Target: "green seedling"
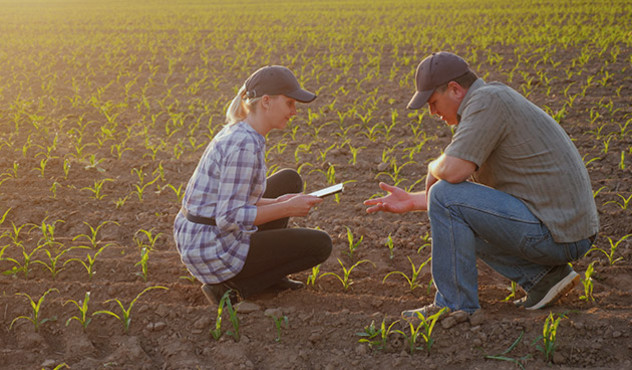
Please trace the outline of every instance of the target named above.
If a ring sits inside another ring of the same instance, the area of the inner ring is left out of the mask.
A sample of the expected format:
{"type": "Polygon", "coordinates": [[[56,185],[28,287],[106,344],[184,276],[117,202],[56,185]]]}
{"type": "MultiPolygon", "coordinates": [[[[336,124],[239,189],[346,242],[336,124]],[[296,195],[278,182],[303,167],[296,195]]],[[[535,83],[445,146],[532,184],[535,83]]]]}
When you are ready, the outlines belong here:
{"type": "MultiPolygon", "coordinates": [[[[91,280],[96,272],[94,268],[94,264],[97,258],[102,252],[106,248],[112,244],[106,244],[97,250],[97,251],[94,255],[90,255],[90,253],[87,253],[85,261],[78,258],[71,258],[64,262],[64,268],[67,263],[75,261],[80,263],[86,270],[89,276],[89,280],[91,280]]],[[[88,247],[77,247],[80,248],[90,248],[88,247]]]]}
{"type": "Polygon", "coordinates": [[[566,318],[566,314],[561,314],[557,317],[551,312],[550,312],[545,322],[543,329],[543,335],[537,338],[534,343],[537,342],[542,341],[542,344],[536,345],[536,348],[543,353],[545,357],[545,361],[550,362],[552,361],[556,348],[557,336],[557,332],[559,324],[562,318],[566,318]]]}
{"type": "Polygon", "coordinates": [[[166,290],[170,289],[163,286],[152,286],[146,288],[142,291],[132,300],[126,309],[124,305],[120,300],[115,298],[105,301],[105,303],[113,302],[117,303],[121,311],[121,316],[110,310],[102,310],[94,312],[92,316],[96,315],[103,314],[109,315],[118,319],[123,325],[124,331],[127,335],[131,322],[131,311],[134,305],[139,298],[145,293],[150,290],[157,289],[162,289],[166,290]]]}
{"type": "Polygon", "coordinates": [[[528,354],[519,358],[514,358],[506,356],[512,351],[513,351],[520,342],[524,336],[524,332],[521,332],[518,338],[505,350],[501,353],[497,355],[486,355],[484,358],[489,359],[512,362],[517,366],[524,370],[525,368],[523,362],[532,357],[530,354],[528,354]]]}
{"type": "Polygon", "coordinates": [[[416,349],[426,349],[427,353],[429,353],[434,342],[434,340],[431,336],[436,323],[442,314],[443,315],[448,309],[443,307],[440,311],[426,318],[421,313],[417,313],[417,317],[420,322],[416,327],[412,321],[414,320],[408,321],[410,332],[410,336],[401,330],[394,330],[394,332],[401,334],[406,340],[409,346],[409,351],[412,355],[416,349]],[[425,347],[418,347],[416,343],[421,335],[425,343],[425,347]]]}
{"type": "Polygon", "coordinates": [[[394,243],[390,232],[387,238],[387,241],[385,242],[385,246],[387,246],[389,250],[389,258],[392,259],[394,258],[394,243]]]}
{"type": "Polygon", "coordinates": [[[55,291],[59,293],[59,290],[55,288],[52,288],[48,290],[39,298],[37,302],[32,299],[31,296],[26,293],[16,293],[16,295],[21,295],[27,297],[31,306],[32,311],[30,316],[19,316],[13,319],[10,325],[9,330],[11,330],[15,322],[21,319],[25,319],[31,322],[34,326],[36,333],[42,325],[47,322],[56,320],[56,317],[50,318],[40,318],[41,313],[42,305],[46,297],[50,292],[55,291]]]}
{"type": "Polygon", "coordinates": [[[354,240],[354,236],[350,228],[346,226],[345,227],[347,232],[348,246],[348,250],[349,251],[345,252],[349,257],[353,257],[353,255],[356,249],[361,243],[363,240],[364,236],[360,236],[360,239],[356,241],[354,240]]]}
{"type": "Polygon", "coordinates": [[[351,275],[352,270],[361,264],[366,263],[371,263],[375,267],[374,263],[368,260],[364,259],[357,262],[353,265],[347,269],[344,265],[339,258],[338,261],[342,268],[343,272],[342,276],[337,274],[333,272],[328,272],[321,275],[323,277],[329,275],[335,276],[343,285],[345,291],[354,283],[350,278],[350,273],[351,275]]]}
{"type": "Polygon", "coordinates": [[[105,182],[114,182],[114,180],[109,178],[106,178],[101,180],[96,180],[94,181],[94,185],[91,187],[84,187],[80,189],[83,190],[88,190],[93,193],[92,198],[93,198],[97,200],[103,199],[107,195],[103,194],[103,187],[105,182]]]}
{"type": "Polygon", "coordinates": [[[19,245],[22,250],[22,256],[23,258],[21,262],[16,259],[9,257],[5,257],[4,260],[11,262],[15,264],[11,270],[4,271],[3,274],[16,276],[15,275],[20,272],[23,272],[25,279],[28,279],[28,275],[30,271],[30,265],[33,261],[33,257],[37,252],[39,250],[45,246],[43,244],[39,245],[29,252],[27,252],[26,247],[20,243],[19,245]]]}
{"type": "Polygon", "coordinates": [[[604,206],[608,204],[613,203],[620,207],[622,210],[626,210],[632,199],[632,194],[628,197],[627,198],[622,195],[617,193],[616,195],[620,198],[621,198],[622,202],[616,201],[610,201],[606,202],[603,204],[604,206]]]}
{"type": "Polygon", "coordinates": [[[133,238],[137,245],[139,249],[146,248],[150,251],[152,251],[155,249],[155,245],[159,237],[164,234],[159,233],[154,236],[152,232],[153,228],[149,230],[140,229],[136,232],[133,238]],[[146,241],[138,235],[141,234],[146,237],[146,241]]]}
{"type": "Polygon", "coordinates": [[[84,221],[83,223],[90,229],[89,233],[80,234],[74,237],[72,240],[75,241],[81,238],[84,238],[88,240],[89,244],[88,246],[93,249],[97,249],[100,241],[97,239],[97,235],[102,227],[109,223],[112,223],[118,226],[120,226],[118,222],[109,220],[103,222],[99,224],[96,228],[91,226],[90,224],[84,221]]]}
{"type": "Polygon", "coordinates": [[[177,198],[177,202],[180,203],[181,203],[184,196],[184,193],[183,184],[180,184],[177,189],[174,185],[170,184],[168,184],[164,187],[171,189],[175,194],[177,198]]]}
{"type": "Polygon", "coordinates": [[[417,253],[419,253],[426,247],[430,247],[432,243],[432,239],[430,234],[429,232],[425,232],[424,235],[420,236],[421,241],[422,239],[422,244],[419,249],[418,247],[417,253]]]}
{"type": "Polygon", "coordinates": [[[90,293],[89,291],[85,293],[83,301],[82,300],[76,301],[71,299],[66,301],[64,304],[64,306],[69,303],[73,303],[77,308],[81,314],[78,316],[73,316],[67,319],[65,325],[68,327],[72,320],[78,321],[81,325],[84,332],[86,331],[87,327],[93,318],[87,316],[88,309],[88,305],[90,297],[90,293]]]}
{"type": "Polygon", "coordinates": [[[275,339],[276,343],[281,341],[281,332],[283,325],[286,329],[288,327],[288,323],[289,321],[287,316],[283,315],[282,317],[278,317],[272,316],[271,317],[274,322],[274,323],[276,330],[277,335],[275,339]]]}
{"type": "Polygon", "coordinates": [[[612,265],[617,262],[623,259],[623,257],[614,258],[614,255],[619,245],[620,244],[632,235],[632,234],[627,234],[618,240],[614,241],[611,237],[607,237],[610,245],[610,249],[608,252],[604,249],[598,247],[594,247],[589,250],[588,253],[594,250],[601,252],[606,256],[608,260],[610,265],[612,265]]]}
{"type": "Polygon", "coordinates": [[[52,223],[48,224],[45,220],[39,225],[34,225],[29,232],[36,228],[40,230],[42,237],[38,240],[38,244],[42,244],[42,246],[52,246],[56,247],[62,244],[55,241],[55,234],[56,224],[60,222],[65,224],[65,221],[61,220],[57,220],[52,223]]]}
{"type": "Polygon", "coordinates": [[[363,332],[356,333],[356,335],[362,337],[359,341],[361,343],[367,343],[370,348],[374,349],[381,350],[385,349],[389,337],[393,332],[393,326],[400,322],[397,320],[392,323],[386,328],[386,324],[385,319],[383,319],[379,329],[376,328],[373,320],[370,325],[365,327],[363,332]]]}
{"type": "Polygon", "coordinates": [[[510,294],[502,300],[504,301],[502,302],[507,302],[515,297],[516,297],[517,291],[517,283],[513,281],[512,280],[510,286],[508,289],[510,290],[510,294]]]}
{"type": "Polygon", "coordinates": [[[309,276],[308,276],[306,284],[309,286],[314,286],[315,284],[315,282],[319,276],[321,264],[319,264],[317,265],[312,267],[312,270],[309,276]]]}
{"type": "Polygon", "coordinates": [[[398,274],[404,277],[408,283],[411,291],[420,286],[418,279],[420,273],[422,269],[425,265],[431,261],[432,257],[430,257],[425,261],[421,263],[417,268],[415,266],[411,258],[407,257],[411,265],[412,270],[410,278],[404,273],[400,271],[394,271],[390,272],[384,277],[383,282],[384,283],[388,277],[394,274],[398,274]]]}
{"type": "Polygon", "coordinates": [[[61,250],[57,254],[51,253],[51,251],[47,249],[42,249],[48,258],[48,262],[40,260],[34,260],[31,262],[43,265],[51,274],[52,279],[55,280],[57,275],[64,270],[63,264],[61,268],[58,265],[60,258],[67,252],[75,247],[71,247],[61,250]]]}
{"type": "Polygon", "coordinates": [[[148,273],[148,264],[149,252],[147,248],[143,247],[140,252],[141,256],[140,260],[134,265],[136,266],[140,265],[141,267],[141,272],[136,274],[142,277],[145,282],[147,281],[148,273]]]}
{"type": "Polygon", "coordinates": [[[139,202],[143,201],[144,192],[148,186],[152,185],[153,184],[158,180],[161,178],[158,176],[151,181],[144,184],[142,184],[142,180],[140,184],[134,184],[134,186],[136,190],[131,192],[131,194],[135,194],[138,196],[139,202]]]}
{"type": "Polygon", "coordinates": [[[232,290],[228,289],[230,290],[226,291],[220,300],[218,306],[216,323],[215,324],[215,328],[210,330],[210,334],[215,340],[219,340],[222,334],[221,326],[222,322],[222,315],[225,308],[229,315],[229,319],[233,327],[233,331],[227,331],[226,334],[232,336],[236,343],[240,340],[239,327],[239,321],[236,310],[233,306],[230,297],[232,290]]]}
{"type": "Polygon", "coordinates": [[[585,273],[585,277],[580,280],[584,288],[584,295],[578,297],[583,300],[594,302],[595,298],[593,296],[593,281],[592,276],[594,272],[594,265],[596,261],[594,261],[589,264],[585,273]]]}

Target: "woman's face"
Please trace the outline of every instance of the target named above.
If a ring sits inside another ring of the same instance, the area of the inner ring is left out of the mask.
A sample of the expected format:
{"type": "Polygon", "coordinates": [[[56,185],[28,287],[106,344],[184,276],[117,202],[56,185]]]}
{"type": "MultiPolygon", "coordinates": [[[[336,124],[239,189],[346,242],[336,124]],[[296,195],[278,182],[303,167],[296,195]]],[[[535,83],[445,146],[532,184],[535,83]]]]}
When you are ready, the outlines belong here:
{"type": "Polygon", "coordinates": [[[282,129],[286,127],[288,122],[296,113],[296,100],[282,95],[275,95],[277,96],[270,97],[269,108],[266,112],[271,126],[271,128],[282,129]]]}

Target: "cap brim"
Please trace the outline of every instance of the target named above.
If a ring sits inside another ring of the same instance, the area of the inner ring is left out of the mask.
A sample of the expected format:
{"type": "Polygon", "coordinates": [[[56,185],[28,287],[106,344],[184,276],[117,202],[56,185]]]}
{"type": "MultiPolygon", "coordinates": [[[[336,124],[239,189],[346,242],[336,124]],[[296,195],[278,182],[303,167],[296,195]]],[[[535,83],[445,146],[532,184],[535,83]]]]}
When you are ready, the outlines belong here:
{"type": "Polygon", "coordinates": [[[286,96],[294,99],[302,103],[309,103],[316,99],[317,95],[313,93],[306,90],[300,89],[284,94],[286,96]]]}
{"type": "Polygon", "coordinates": [[[408,103],[407,108],[408,109],[414,110],[419,109],[424,105],[426,104],[429,98],[435,90],[428,90],[426,91],[417,91],[408,103]]]}

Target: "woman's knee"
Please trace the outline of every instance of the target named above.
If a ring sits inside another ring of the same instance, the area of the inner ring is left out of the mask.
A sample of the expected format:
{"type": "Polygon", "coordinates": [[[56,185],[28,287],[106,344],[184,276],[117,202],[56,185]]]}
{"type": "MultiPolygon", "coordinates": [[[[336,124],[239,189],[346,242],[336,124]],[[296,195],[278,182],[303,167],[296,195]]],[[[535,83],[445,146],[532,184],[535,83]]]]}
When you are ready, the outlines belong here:
{"type": "Polygon", "coordinates": [[[303,180],[300,174],[296,170],[288,168],[285,168],[274,174],[277,175],[283,180],[283,182],[289,189],[288,193],[298,193],[303,191],[303,180]]]}
{"type": "Polygon", "coordinates": [[[327,260],[331,254],[332,250],[332,242],[331,238],[328,233],[314,229],[315,233],[313,237],[314,248],[313,249],[314,257],[319,261],[316,263],[321,263],[327,260]]]}

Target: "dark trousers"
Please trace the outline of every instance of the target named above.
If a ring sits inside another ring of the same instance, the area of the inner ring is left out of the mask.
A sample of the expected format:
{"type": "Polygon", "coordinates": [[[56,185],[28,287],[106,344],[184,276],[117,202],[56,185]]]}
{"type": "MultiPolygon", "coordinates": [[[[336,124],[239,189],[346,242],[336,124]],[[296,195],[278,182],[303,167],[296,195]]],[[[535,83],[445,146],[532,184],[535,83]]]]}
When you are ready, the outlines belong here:
{"type": "MultiPolygon", "coordinates": [[[[259,226],[258,231],[251,235],[250,248],[243,268],[239,274],[228,280],[236,286],[244,298],[261,292],[277,283],[288,274],[296,273],[308,269],[325,261],[330,255],[332,248],[332,241],[327,233],[319,230],[304,228],[287,228],[289,218],[282,218],[259,226]]],[[[275,198],[281,195],[291,193],[298,193],[303,191],[303,182],[301,177],[296,171],[289,169],[283,169],[268,178],[263,198],[275,198]]]]}

